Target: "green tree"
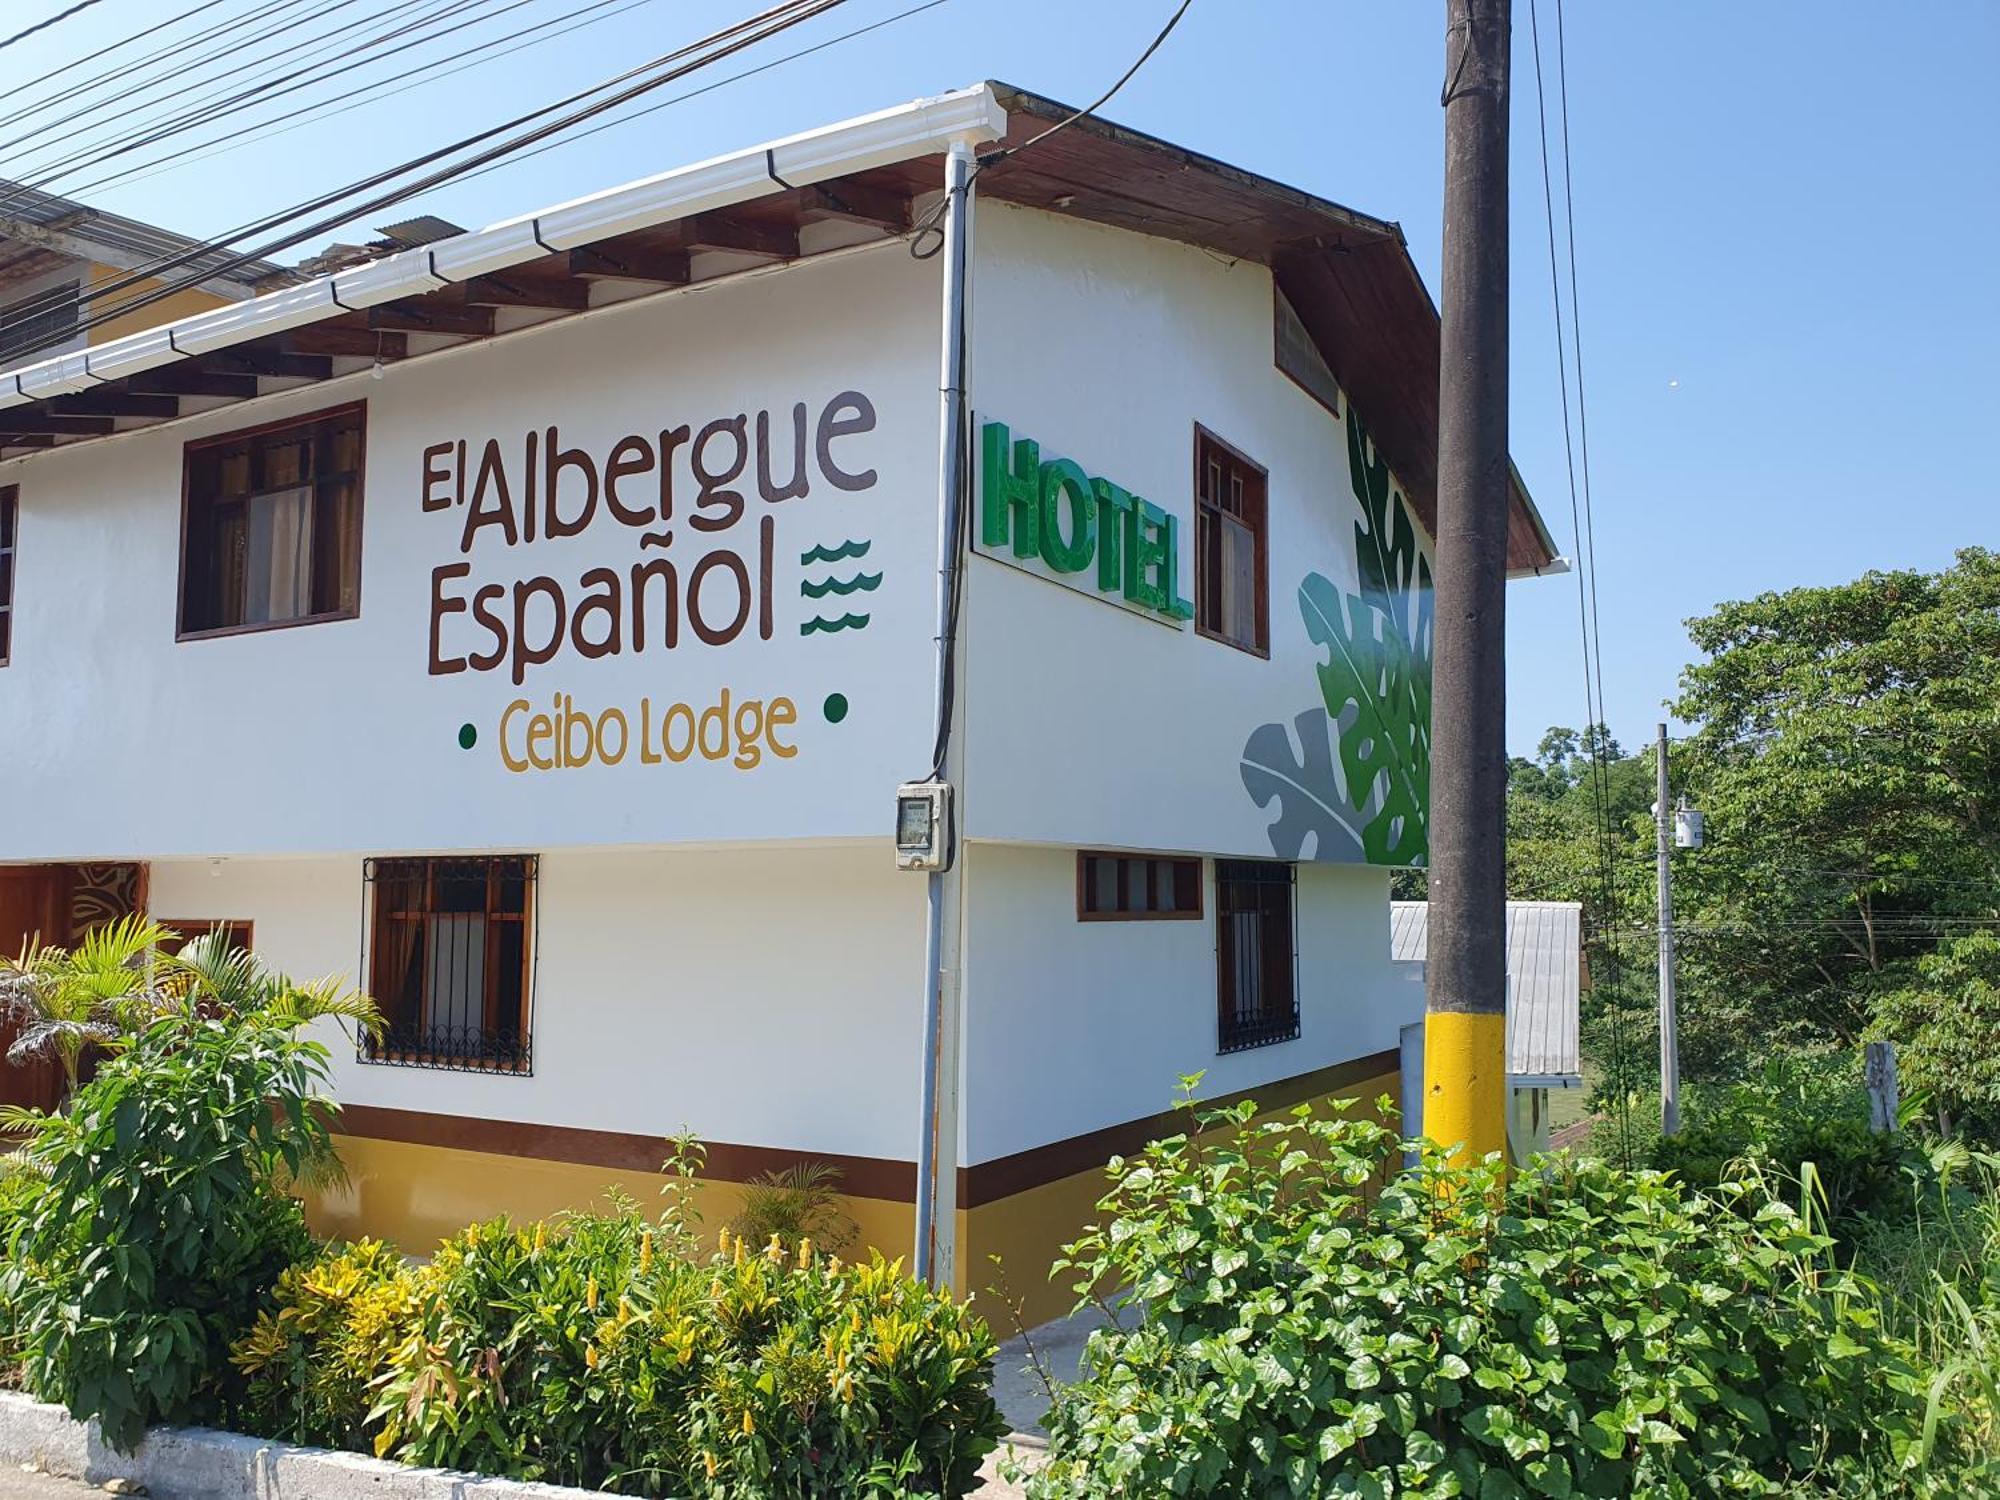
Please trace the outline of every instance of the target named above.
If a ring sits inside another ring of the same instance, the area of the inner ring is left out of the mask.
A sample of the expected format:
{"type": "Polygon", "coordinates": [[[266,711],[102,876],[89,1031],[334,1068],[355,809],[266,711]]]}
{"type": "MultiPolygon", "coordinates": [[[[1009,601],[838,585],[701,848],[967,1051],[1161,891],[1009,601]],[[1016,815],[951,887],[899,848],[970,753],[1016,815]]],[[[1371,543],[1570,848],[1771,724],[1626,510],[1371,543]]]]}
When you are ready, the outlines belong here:
{"type": "Polygon", "coordinates": [[[1910,993],[1920,960],[1947,936],[2000,917],[2000,555],[1970,547],[1939,573],[1872,572],[1851,583],[1768,593],[1689,622],[1691,637],[1708,658],[1686,670],[1676,711],[1696,732],[1676,752],[1675,776],[1709,814],[1710,845],[1680,858],[1677,887],[1689,1015],[1749,1036],[1851,1044],[1869,1030],[1891,995],[1910,993]]]}
{"type": "Polygon", "coordinates": [[[1899,1043],[1899,1073],[1906,1087],[1927,1092],[1935,1103],[1947,1130],[1955,1120],[1990,1137],[2000,1133],[2000,933],[1978,929],[1943,943],[1917,961],[1913,983],[1883,993],[1875,1024],[1876,1032],[1899,1043]]]}

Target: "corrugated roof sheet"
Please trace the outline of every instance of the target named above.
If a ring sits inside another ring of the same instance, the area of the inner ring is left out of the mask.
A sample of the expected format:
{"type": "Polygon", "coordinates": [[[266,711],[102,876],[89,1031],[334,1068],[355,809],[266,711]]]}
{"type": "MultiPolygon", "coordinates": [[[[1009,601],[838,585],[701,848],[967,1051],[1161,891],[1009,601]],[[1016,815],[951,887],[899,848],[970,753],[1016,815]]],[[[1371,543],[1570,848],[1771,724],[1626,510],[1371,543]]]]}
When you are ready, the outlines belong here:
{"type": "MultiPolygon", "coordinates": [[[[1574,902],[1508,901],[1507,936],[1510,995],[1508,1023],[1508,1072],[1514,1077],[1580,1077],[1581,905],[1574,902]]],[[[1394,960],[1421,961],[1427,956],[1428,903],[1397,901],[1391,903],[1391,949],[1394,960]]]]}
{"type": "MultiPolygon", "coordinates": [[[[48,229],[63,231],[142,261],[181,255],[204,243],[146,223],[90,207],[83,203],[0,177],[0,216],[48,229]]],[[[217,249],[176,268],[174,275],[213,267],[215,280],[251,287],[269,277],[284,274],[287,268],[260,259],[240,266],[226,266],[233,251],[217,249]]]]}

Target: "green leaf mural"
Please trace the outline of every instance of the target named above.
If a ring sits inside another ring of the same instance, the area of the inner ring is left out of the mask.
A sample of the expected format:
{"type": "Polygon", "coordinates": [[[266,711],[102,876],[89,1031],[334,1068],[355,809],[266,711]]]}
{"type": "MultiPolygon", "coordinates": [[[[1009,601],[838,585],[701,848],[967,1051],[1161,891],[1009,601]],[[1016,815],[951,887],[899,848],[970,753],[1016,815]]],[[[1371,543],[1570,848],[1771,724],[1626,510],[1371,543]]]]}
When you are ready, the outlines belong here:
{"type": "Polygon", "coordinates": [[[1427,859],[1434,611],[1432,577],[1404,499],[1350,406],[1346,416],[1350,479],[1361,516],[1353,529],[1359,593],[1349,592],[1317,572],[1306,575],[1297,597],[1308,635],[1328,652],[1317,673],[1324,711],[1310,710],[1295,719],[1303,754],[1294,758],[1283,724],[1260,725],[1245,745],[1240,769],[1246,790],[1260,808],[1279,802],[1279,815],[1268,829],[1274,852],[1285,858],[1302,858],[1305,832],[1316,834],[1312,858],[1398,866],[1423,864],[1427,859]],[[1318,732],[1319,723],[1331,730],[1340,773],[1318,732]]]}

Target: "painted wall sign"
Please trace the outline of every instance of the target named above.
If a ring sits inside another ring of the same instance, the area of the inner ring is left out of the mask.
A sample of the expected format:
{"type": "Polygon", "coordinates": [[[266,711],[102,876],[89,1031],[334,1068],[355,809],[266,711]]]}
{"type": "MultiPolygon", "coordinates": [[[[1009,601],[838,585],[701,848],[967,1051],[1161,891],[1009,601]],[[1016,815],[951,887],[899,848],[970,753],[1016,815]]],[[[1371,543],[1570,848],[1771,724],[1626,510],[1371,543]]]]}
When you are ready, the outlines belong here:
{"type": "Polygon", "coordinates": [[[1183,576],[1178,519],[1173,515],[1105,478],[1091,476],[1071,458],[1043,458],[1036,440],[1014,437],[1002,422],[987,422],[982,426],[980,508],[975,550],[1179,628],[1192,619],[1194,608],[1179,592],[1183,576]]]}

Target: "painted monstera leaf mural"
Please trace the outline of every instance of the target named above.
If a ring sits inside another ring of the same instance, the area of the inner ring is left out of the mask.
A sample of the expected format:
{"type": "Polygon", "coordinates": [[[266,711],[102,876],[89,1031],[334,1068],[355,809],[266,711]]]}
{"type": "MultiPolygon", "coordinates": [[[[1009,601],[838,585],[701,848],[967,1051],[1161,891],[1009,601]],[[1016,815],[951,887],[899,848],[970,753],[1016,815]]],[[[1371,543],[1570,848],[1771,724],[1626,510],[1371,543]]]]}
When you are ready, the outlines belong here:
{"type": "Polygon", "coordinates": [[[1295,717],[1298,754],[1285,724],[1266,724],[1253,731],[1243,750],[1241,770],[1245,788],[1258,807],[1279,806],[1269,831],[1274,852],[1287,859],[1345,860],[1397,866],[1423,864],[1427,856],[1434,609],[1431,574],[1404,501],[1350,406],[1346,416],[1350,477],[1361,516],[1354,529],[1358,593],[1349,592],[1320,574],[1308,574],[1297,590],[1307,635],[1328,654],[1317,670],[1322,704],[1295,717]]]}

